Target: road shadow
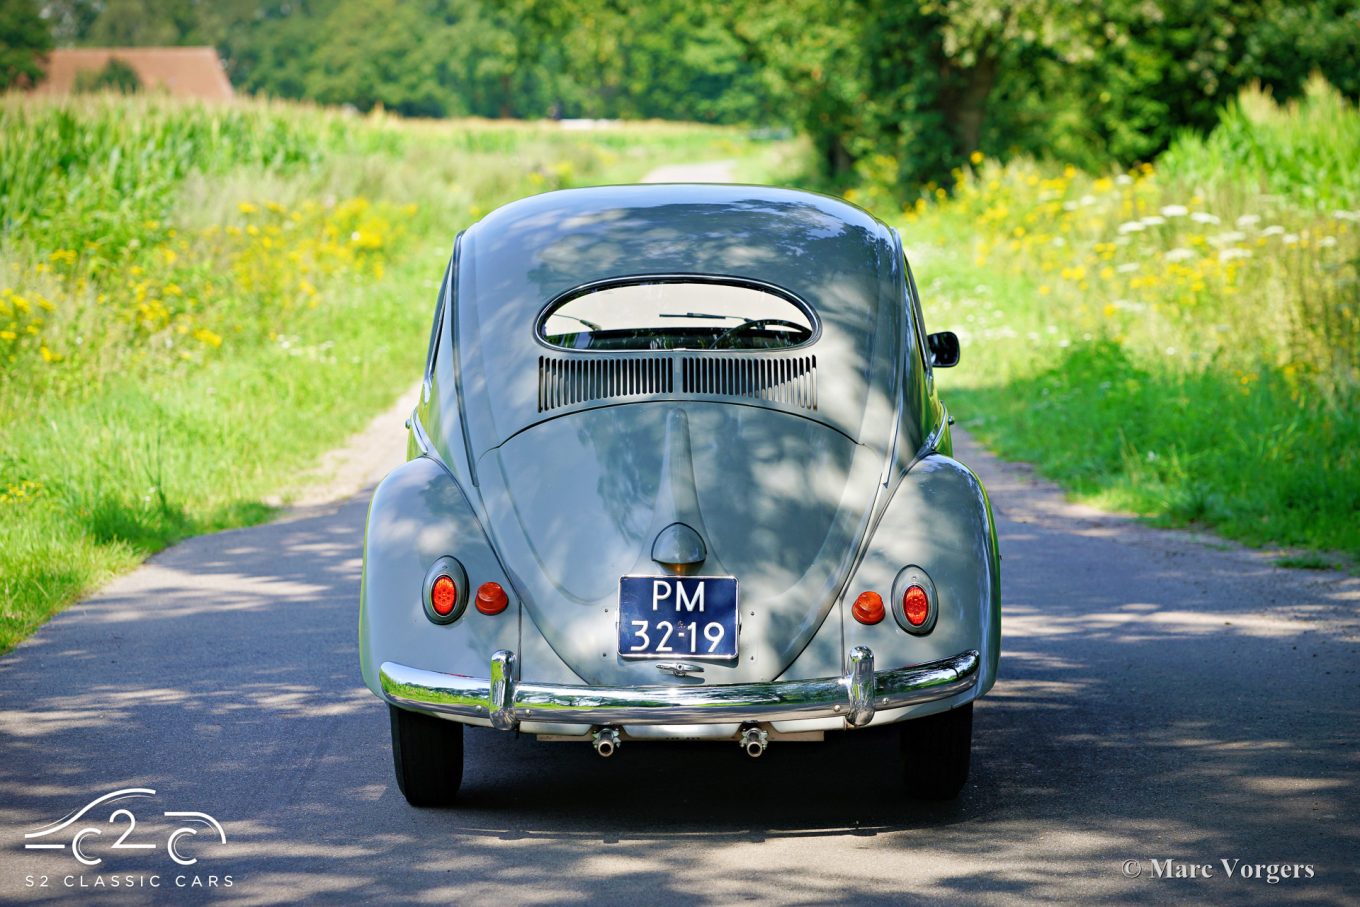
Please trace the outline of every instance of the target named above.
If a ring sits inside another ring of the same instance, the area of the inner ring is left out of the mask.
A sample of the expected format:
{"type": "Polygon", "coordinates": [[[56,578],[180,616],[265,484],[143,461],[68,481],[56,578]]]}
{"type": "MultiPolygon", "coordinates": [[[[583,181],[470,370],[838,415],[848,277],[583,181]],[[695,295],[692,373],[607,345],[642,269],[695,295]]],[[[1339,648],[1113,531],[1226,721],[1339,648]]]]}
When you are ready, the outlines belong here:
{"type": "MultiPolygon", "coordinates": [[[[22,835],[105,792],[130,785],[155,788],[163,809],[203,810],[223,822],[229,843],[202,855],[202,868],[235,875],[234,901],[509,899],[537,903],[729,901],[812,903],[936,901],[1117,903],[1222,897],[1267,903],[1339,901],[1356,888],[1357,667],[1355,618],[1340,619],[1349,587],[1299,581],[1273,582],[1270,606],[1251,594],[1262,578],[1234,556],[1157,545],[1101,523],[1059,526],[1019,491],[1001,513],[1006,631],[999,686],[976,707],[973,778],[955,804],[918,803],[907,798],[892,728],[830,735],[824,744],[776,744],[756,762],[731,745],[628,742],[614,759],[601,761],[588,747],[470,729],[463,801],[455,810],[416,810],[405,805],[392,780],[385,708],[360,683],[354,637],[365,495],[272,524],[186,541],[59,617],[0,663],[0,898],[21,897],[23,875],[76,870],[70,855],[24,851],[22,835]],[[1123,860],[1155,858],[1311,863],[1318,877],[1303,885],[1232,884],[1209,888],[1123,877],[1123,860]]],[[[106,872],[165,870],[160,851],[130,858],[107,853],[106,872]]]]}

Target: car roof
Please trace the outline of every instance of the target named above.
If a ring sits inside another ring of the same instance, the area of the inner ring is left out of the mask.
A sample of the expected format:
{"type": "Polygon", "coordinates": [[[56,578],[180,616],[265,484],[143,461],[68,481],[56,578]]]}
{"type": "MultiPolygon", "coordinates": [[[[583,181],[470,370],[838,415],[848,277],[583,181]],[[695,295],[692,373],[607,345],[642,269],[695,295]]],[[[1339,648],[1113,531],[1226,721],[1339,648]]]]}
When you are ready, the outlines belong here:
{"type": "MultiPolygon", "coordinates": [[[[453,313],[467,436],[474,458],[540,421],[571,410],[544,405],[544,368],[597,368],[602,352],[572,353],[546,347],[536,336],[538,318],[553,300],[583,285],[649,275],[700,275],[773,284],[804,300],[815,313],[822,331],[808,347],[776,356],[750,352],[671,354],[670,358],[764,358],[790,363],[815,361],[816,404],[787,407],[861,441],[870,395],[896,395],[900,345],[905,340],[901,253],[892,230],[865,211],[841,200],[805,191],[744,185],[652,184],[561,190],[519,200],[496,210],[464,232],[459,244],[453,313]]],[[[753,399],[745,402],[785,408],[781,401],[753,399]]],[[[608,357],[615,360],[646,357],[645,353],[608,357]]]]}

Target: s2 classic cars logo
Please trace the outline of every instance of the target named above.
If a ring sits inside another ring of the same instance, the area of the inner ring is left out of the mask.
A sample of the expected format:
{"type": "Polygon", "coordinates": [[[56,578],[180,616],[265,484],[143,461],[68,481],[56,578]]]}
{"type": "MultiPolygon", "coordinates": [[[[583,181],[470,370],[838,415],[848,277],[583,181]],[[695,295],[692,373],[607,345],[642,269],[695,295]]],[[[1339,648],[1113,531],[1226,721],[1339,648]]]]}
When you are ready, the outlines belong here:
{"type": "MultiPolygon", "coordinates": [[[[162,844],[160,834],[153,836],[138,831],[138,821],[129,801],[156,796],[156,790],[148,788],[125,788],[100,796],[49,825],[24,835],[26,850],[64,850],[69,847],[71,856],[82,865],[93,867],[103,863],[105,854],[111,857],[117,852],[155,852],[162,844]]],[[[225,829],[215,818],[203,812],[185,811],[165,811],[160,814],[172,829],[164,836],[163,846],[170,859],[180,866],[192,866],[199,861],[189,845],[200,840],[226,843],[225,829]]]]}

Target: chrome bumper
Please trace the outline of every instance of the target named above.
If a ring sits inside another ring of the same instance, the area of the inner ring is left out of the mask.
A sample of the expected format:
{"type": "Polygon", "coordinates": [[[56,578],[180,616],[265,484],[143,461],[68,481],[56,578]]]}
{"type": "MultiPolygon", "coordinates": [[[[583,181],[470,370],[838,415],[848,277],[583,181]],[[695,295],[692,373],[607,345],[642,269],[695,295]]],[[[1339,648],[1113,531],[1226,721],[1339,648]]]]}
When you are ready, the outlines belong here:
{"type": "Polygon", "coordinates": [[[892,709],[942,698],[970,689],[977,682],[980,656],[972,650],[935,662],[876,674],[873,652],[859,645],[849,652],[849,670],[841,677],[712,686],[657,686],[614,688],[515,682],[515,653],[502,649],[491,657],[489,678],[437,673],[388,662],[381,664],[379,678],[384,697],[392,704],[462,717],[488,719],[496,729],[511,730],[524,720],[599,725],[630,724],[696,724],[840,717],[856,728],[868,724],[877,710],[892,709]]]}

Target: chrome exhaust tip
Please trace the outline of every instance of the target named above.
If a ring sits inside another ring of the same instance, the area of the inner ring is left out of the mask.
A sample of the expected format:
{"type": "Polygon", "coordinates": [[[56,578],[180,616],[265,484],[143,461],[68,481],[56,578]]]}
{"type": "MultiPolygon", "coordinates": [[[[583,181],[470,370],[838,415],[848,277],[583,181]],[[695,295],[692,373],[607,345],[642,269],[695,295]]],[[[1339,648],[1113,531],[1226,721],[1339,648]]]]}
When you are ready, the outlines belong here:
{"type": "Polygon", "coordinates": [[[605,759],[611,757],[621,745],[620,735],[617,728],[609,727],[603,727],[593,734],[593,746],[598,755],[605,759]]]}
{"type": "Polygon", "coordinates": [[[740,745],[748,757],[755,759],[763,755],[768,746],[768,735],[766,731],[756,726],[744,727],[741,732],[740,745]]]}

